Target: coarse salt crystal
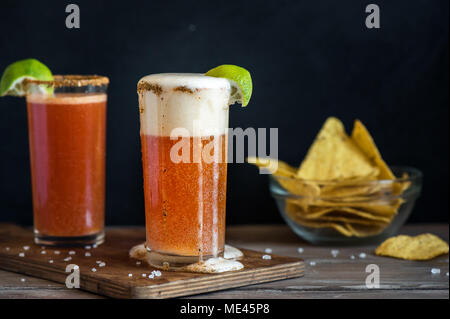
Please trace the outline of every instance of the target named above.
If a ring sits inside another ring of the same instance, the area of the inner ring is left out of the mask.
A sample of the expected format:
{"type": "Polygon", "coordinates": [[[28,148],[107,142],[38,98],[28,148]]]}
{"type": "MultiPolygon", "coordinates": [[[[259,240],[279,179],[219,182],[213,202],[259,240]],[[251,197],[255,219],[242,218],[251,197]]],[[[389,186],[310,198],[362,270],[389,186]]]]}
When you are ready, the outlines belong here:
{"type": "Polygon", "coordinates": [[[316,262],[314,261],[312,261],[308,264],[311,266],[315,266],[316,264],[316,262]]]}
{"type": "Polygon", "coordinates": [[[269,260],[273,258],[269,255],[264,255],[263,254],[262,259],[267,260],[269,260]]]}
{"type": "Polygon", "coordinates": [[[95,244],[91,246],[94,248],[97,248],[98,246],[99,245],[95,244]]]}
{"type": "Polygon", "coordinates": [[[153,273],[148,276],[149,279],[153,279],[154,278],[154,274],[153,273]]]}
{"type": "Polygon", "coordinates": [[[6,249],[5,247],[6,251],[10,251],[10,247],[6,247],[6,249]]]}
{"type": "Polygon", "coordinates": [[[26,281],[25,278],[21,278],[20,280],[21,282],[25,282],[26,281]]]}
{"type": "Polygon", "coordinates": [[[55,251],[54,252],[55,255],[59,255],[60,253],[61,252],[57,250],[55,251]]]}
{"type": "Polygon", "coordinates": [[[70,257],[67,257],[63,260],[65,261],[69,261],[73,258],[70,257]]]}
{"type": "Polygon", "coordinates": [[[144,273],[143,272],[142,277],[146,277],[147,275],[144,273]]]}
{"type": "Polygon", "coordinates": [[[338,256],[339,252],[339,250],[333,249],[335,250],[331,250],[331,255],[335,258],[338,256]]]}
{"type": "Polygon", "coordinates": [[[22,248],[26,251],[30,249],[30,247],[29,246],[25,246],[22,248]]]}
{"type": "Polygon", "coordinates": [[[98,260],[95,262],[98,264],[102,263],[102,261],[98,260]]]}
{"type": "Polygon", "coordinates": [[[49,263],[53,264],[51,263],[55,262],[53,260],[49,260],[49,263]]]}
{"type": "Polygon", "coordinates": [[[351,254],[350,259],[354,260],[356,258],[353,254],[352,256],[351,254]]]}
{"type": "Polygon", "coordinates": [[[431,271],[432,274],[440,274],[441,272],[441,270],[437,268],[432,268],[431,271]]]}
{"type": "Polygon", "coordinates": [[[98,264],[100,268],[101,267],[105,267],[106,265],[106,263],[104,262],[102,262],[98,264]]]}
{"type": "Polygon", "coordinates": [[[19,257],[24,257],[25,255],[22,251],[20,254],[19,252],[19,257]]]}
{"type": "Polygon", "coordinates": [[[367,257],[366,253],[360,253],[359,256],[359,258],[364,259],[367,257]]]}
{"type": "Polygon", "coordinates": [[[132,277],[133,275],[130,273],[129,272],[128,277],[132,277]]]}
{"type": "Polygon", "coordinates": [[[42,249],[41,254],[46,254],[46,252],[47,251],[43,250],[42,249]]]}
{"type": "Polygon", "coordinates": [[[265,251],[265,253],[269,254],[272,253],[272,249],[270,248],[266,248],[265,251]]]}
{"type": "Polygon", "coordinates": [[[297,249],[298,253],[303,253],[304,251],[304,249],[300,247],[300,248],[297,249]]]}
{"type": "Polygon", "coordinates": [[[92,247],[89,245],[88,245],[84,247],[86,250],[90,250],[92,247]]]}
{"type": "Polygon", "coordinates": [[[90,257],[91,255],[91,253],[90,252],[86,252],[85,255],[86,257],[90,257]]]}
{"type": "Polygon", "coordinates": [[[449,272],[448,273],[447,271],[446,276],[449,276],[449,272]]]}
{"type": "Polygon", "coordinates": [[[96,272],[98,270],[96,268],[92,268],[91,270],[92,272],[96,272]]]}
{"type": "Polygon", "coordinates": [[[67,253],[70,255],[75,255],[76,253],[76,252],[72,250],[67,253]]]}
{"type": "Polygon", "coordinates": [[[140,265],[142,263],[140,261],[136,261],[136,265],[140,265]]]}
{"type": "Polygon", "coordinates": [[[155,276],[160,277],[162,275],[161,271],[155,271],[155,276]]]}

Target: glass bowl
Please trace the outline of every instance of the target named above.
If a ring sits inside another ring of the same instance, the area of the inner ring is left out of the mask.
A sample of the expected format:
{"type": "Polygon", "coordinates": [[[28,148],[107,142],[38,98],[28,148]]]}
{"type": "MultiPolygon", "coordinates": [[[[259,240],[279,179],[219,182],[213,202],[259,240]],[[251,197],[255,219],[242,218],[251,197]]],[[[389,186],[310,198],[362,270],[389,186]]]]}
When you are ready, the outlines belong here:
{"type": "Polygon", "coordinates": [[[309,181],[301,180],[290,177],[279,177],[270,175],[270,191],[276,202],[281,215],[286,222],[297,235],[314,244],[343,244],[374,243],[396,234],[399,229],[407,220],[421,191],[422,183],[422,173],[416,168],[395,166],[390,168],[395,176],[402,176],[394,180],[346,181],[337,182],[333,181],[309,181]]]}

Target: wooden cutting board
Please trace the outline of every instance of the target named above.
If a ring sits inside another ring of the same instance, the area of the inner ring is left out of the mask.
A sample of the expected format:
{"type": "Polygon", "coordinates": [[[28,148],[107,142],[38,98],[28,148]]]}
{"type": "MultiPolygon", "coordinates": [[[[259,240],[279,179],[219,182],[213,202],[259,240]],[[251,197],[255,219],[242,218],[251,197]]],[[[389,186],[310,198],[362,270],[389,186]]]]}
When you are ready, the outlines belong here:
{"type": "Polygon", "coordinates": [[[12,225],[4,225],[0,229],[0,268],[6,270],[63,283],[70,273],[65,271],[68,264],[78,264],[80,271],[80,288],[101,295],[117,298],[168,298],[184,296],[285,279],[303,276],[304,265],[302,259],[272,255],[272,260],[262,259],[263,253],[242,249],[245,257],[239,261],[245,265],[243,270],[218,274],[203,274],[183,272],[174,272],[162,271],[162,275],[149,280],[148,276],[154,269],[144,263],[139,264],[128,256],[129,248],[145,241],[145,230],[141,227],[131,227],[111,228],[106,231],[106,242],[96,248],[89,249],[81,248],[43,248],[34,244],[32,230],[12,225]],[[105,263],[105,267],[100,267],[97,261],[105,263]],[[65,261],[66,257],[71,257],[71,261],[65,261]],[[92,268],[97,270],[93,273],[92,268]],[[59,254],[54,253],[59,250],[59,254]]]}

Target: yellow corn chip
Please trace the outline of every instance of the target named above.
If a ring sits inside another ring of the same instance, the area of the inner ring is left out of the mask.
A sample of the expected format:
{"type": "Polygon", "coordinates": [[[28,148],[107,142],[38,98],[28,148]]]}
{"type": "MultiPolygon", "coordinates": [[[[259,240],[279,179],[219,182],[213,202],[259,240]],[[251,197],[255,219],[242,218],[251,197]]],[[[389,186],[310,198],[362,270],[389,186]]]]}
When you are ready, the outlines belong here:
{"type": "Polygon", "coordinates": [[[318,134],[305,159],[302,163],[297,173],[297,177],[306,180],[325,180],[329,181],[358,178],[366,178],[378,176],[379,169],[373,165],[366,156],[347,135],[341,121],[333,117],[329,117],[326,121],[320,132],[318,134]]]}
{"type": "Polygon", "coordinates": [[[447,254],[449,251],[449,247],[447,243],[435,235],[427,233],[413,237],[404,235],[392,237],[383,242],[375,251],[376,255],[393,257],[408,260],[429,260],[443,254],[447,254]]]}
{"type": "Polygon", "coordinates": [[[383,160],[379,151],[372,137],[364,125],[358,120],[355,120],[354,127],[352,133],[351,138],[356,144],[372,162],[375,165],[379,168],[379,179],[395,179],[394,175],[388,166],[383,160]]]}
{"type": "Polygon", "coordinates": [[[277,159],[271,158],[265,158],[249,157],[246,159],[248,163],[253,164],[261,168],[266,169],[274,175],[278,176],[291,177],[296,177],[296,169],[288,164],[284,162],[277,159]]]}

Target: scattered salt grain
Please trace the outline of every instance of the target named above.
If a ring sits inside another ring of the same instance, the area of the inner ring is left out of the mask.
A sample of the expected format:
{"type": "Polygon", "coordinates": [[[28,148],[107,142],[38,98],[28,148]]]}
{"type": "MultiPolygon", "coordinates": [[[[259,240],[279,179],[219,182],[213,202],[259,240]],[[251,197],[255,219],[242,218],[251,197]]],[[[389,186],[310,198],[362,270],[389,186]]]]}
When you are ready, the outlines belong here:
{"type": "Polygon", "coordinates": [[[264,255],[263,254],[262,259],[267,260],[269,260],[273,258],[269,255],[264,255]]]}
{"type": "Polygon", "coordinates": [[[6,247],[6,249],[5,247],[6,251],[10,251],[10,247],[6,247]]]}
{"type": "Polygon", "coordinates": [[[92,268],[91,270],[92,272],[96,272],[98,270],[96,268],[92,268]]]}
{"type": "Polygon", "coordinates": [[[140,265],[141,263],[141,261],[136,261],[136,265],[140,265]]]}
{"type": "Polygon", "coordinates": [[[266,248],[265,251],[265,253],[269,254],[272,253],[272,249],[270,248],[266,248]]]}
{"type": "Polygon", "coordinates": [[[105,267],[106,265],[106,263],[104,262],[102,262],[97,265],[100,267],[105,267]]]}
{"type": "Polygon", "coordinates": [[[304,249],[300,247],[297,249],[298,253],[300,253],[300,254],[304,252],[304,249]]]}
{"type": "Polygon", "coordinates": [[[157,270],[158,271],[155,271],[154,275],[158,277],[160,277],[162,275],[161,271],[157,270]]]}
{"type": "Polygon", "coordinates": [[[41,254],[46,254],[46,252],[47,251],[43,250],[42,249],[41,254]]]}
{"type": "Polygon", "coordinates": [[[59,255],[60,253],[61,252],[57,250],[55,251],[54,252],[55,255],[59,255]]]}
{"type": "Polygon", "coordinates": [[[153,273],[148,276],[149,279],[153,279],[154,278],[154,274],[153,273]]]}
{"type": "Polygon", "coordinates": [[[331,250],[331,255],[335,258],[338,256],[339,252],[339,250],[333,249],[335,250],[331,250]]]}
{"type": "Polygon", "coordinates": [[[133,275],[130,273],[129,272],[128,277],[132,277],[133,275]]]}
{"type": "Polygon", "coordinates": [[[441,272],[442,271],[438,268],[432,268],[431,271],[432,274],[440,274],[441,272]]]}
{"type": "Polygon", "coordinates": [[[360,253],[359,256],[359,258],[364,259],[367,257],[366,253],[360,253]]]}
{"type": "Polygon", "coordinates": [[[65,261],[66,261],[66,262],[71,260],[73,258],[71,257],[67,257],[63,260],[65,261]]]}
{"type": "Polygon", "coordinates": [[[143,272],[142,277],[146,277],[147,275],[144,273],[143,272]]]}
{"type": "Polygon", "coordinates": [[[25,282],[26,281],[25,278],[21,278],[20,280],[21,282],[25,282]]]}
{"type": "Polygon", "coordinates": [[[449,276],[449,272],[447,272],[446,274],[447,278],[449,276]]]}
{"type": "Polygon", "coordinates": [[[316,264],[316,262],[314,261],[312,261],[308,264],[311,266],[315,266],[316,264]]]}
{"type": "Polygon", "coordinates": [[[92,247],[89,245],[88,245],[84,247],[86,250],[90,250],[92,247]]]}
{"type": "Polygon", "coordinates": [[[67,253],[70,255],[75,255],[76,253],[76,252],[72,250],[67,253]]]}
{"type": "Polygon", "coordinates": [[[351,260],[355,260],[353,259],[357,258],[353,255],[351,255],[350,258],[351,260]]]}
{"type": "Polygon", "coordinates": [[[30,249],[30,247],[28,246],[23,246],[23,249],[26,251],[30,249]]]}
{"type": "Polygon", "coordinates": [[[98,246],[99,245],[96,244],[92,245],[92,248],[97,248],[98,246]]]}
{"type": "Polygon", "coordinates": [[[91,253],[90,252],[86,252],[85,255],[85,257],[90,257],[91,255],[91,253]]]}
{"type": "Polygon", "coordinates": [[[51,263],[55,262],[53,260],[49,260],[49,263],[53,264],[51,263]]]}
{"type": "Polygon", "coordinates": [[[24,257],[25,255],[22,251],[20,254],[19,252],[19,257],[24,257]]]}
{"type": "Polygon", "coordinates": [[[98,260],[95,262],[98,264],[102,263],[102,261],[98,260]]]}

